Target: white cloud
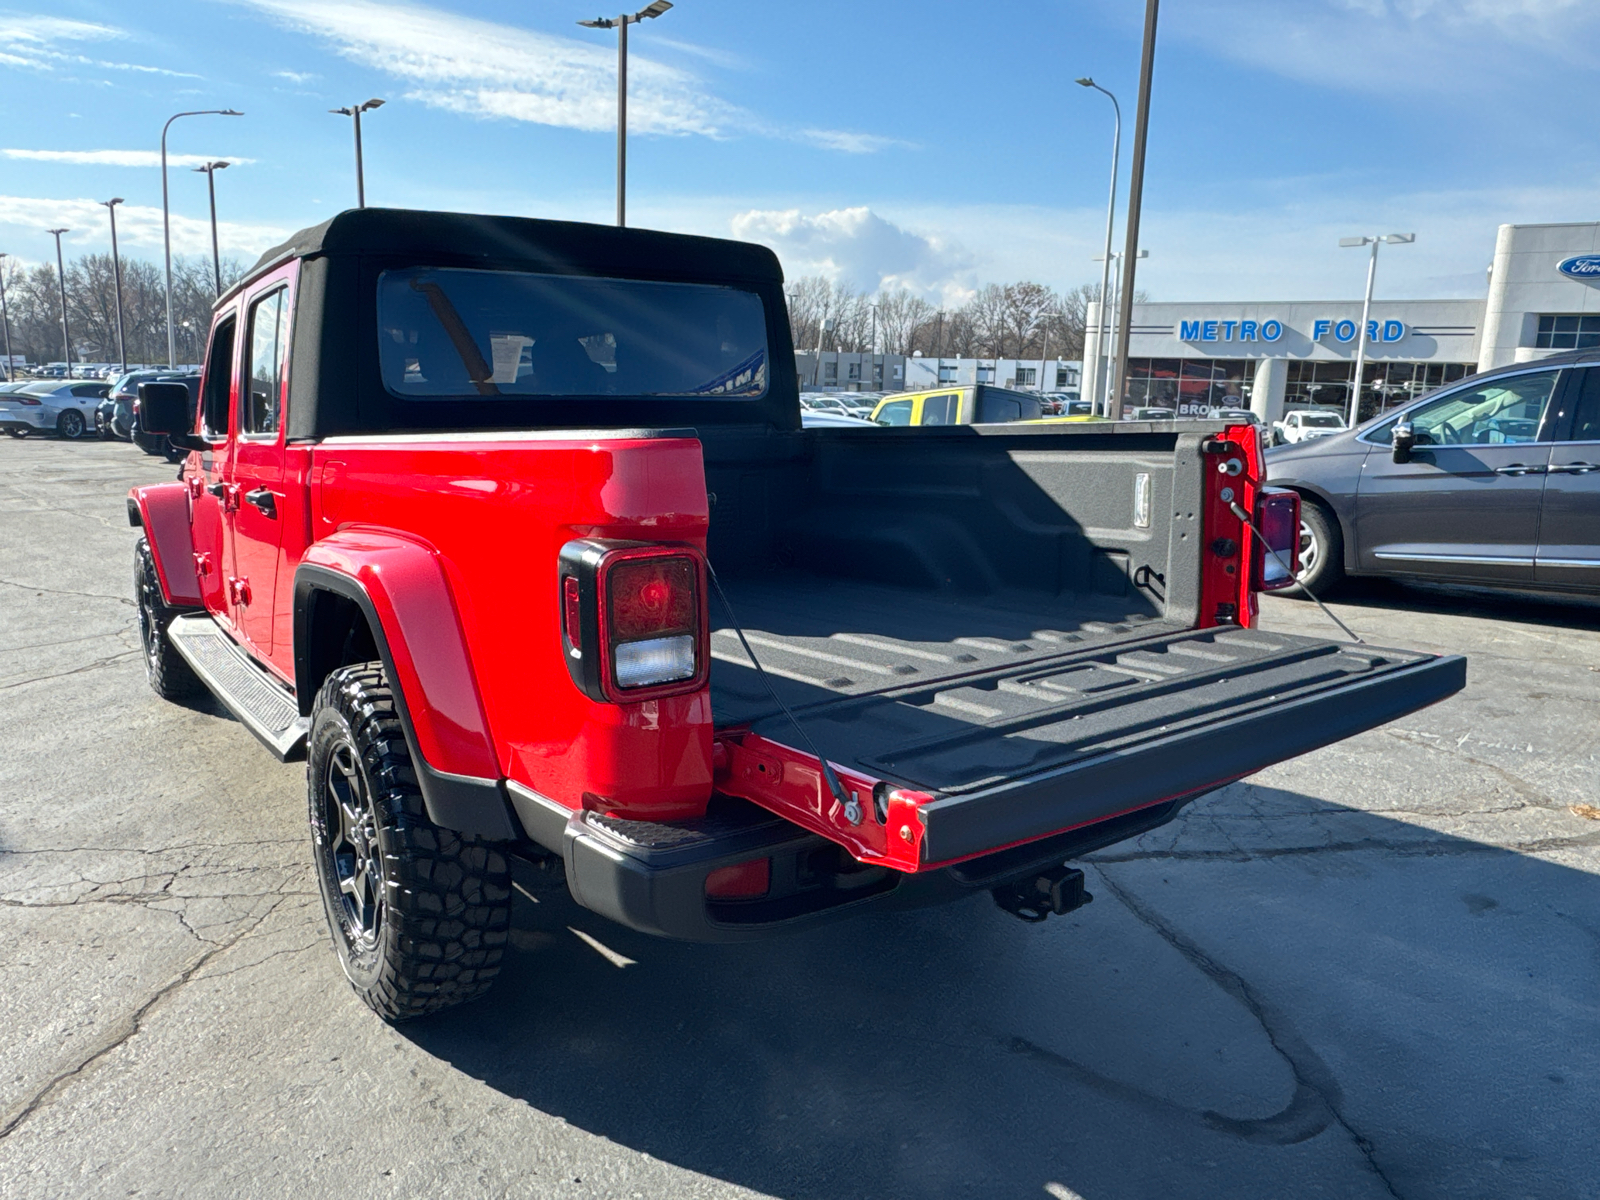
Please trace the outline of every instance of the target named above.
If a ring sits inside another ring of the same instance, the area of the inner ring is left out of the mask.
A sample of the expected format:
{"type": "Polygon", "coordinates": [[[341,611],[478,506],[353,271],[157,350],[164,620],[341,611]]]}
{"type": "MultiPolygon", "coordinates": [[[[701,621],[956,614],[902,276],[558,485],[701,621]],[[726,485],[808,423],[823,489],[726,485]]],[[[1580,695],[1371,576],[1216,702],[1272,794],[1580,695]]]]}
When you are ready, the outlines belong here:
{"type": "Polygon", "coordinates": [[[976,277],[977,259],[951,237],[915,233],[889,221],[863,206],[805,215],[799,210],[749,210],[733,216],[731,225],[734,238],[766,244],[778,254],[788,278],[817,274],[867,290],[904,287],[923,295],[957,300],[969,292],[976,277]]]}
{"type": "MultiPolygon", "coordinates": [[[[109,225],[106,207],[91,199],[51,199],[0,195],[0,226],[12,226],[35,232],[50,227],[67,226],[71,231],[62,241],[86,250],[109,246],[109,225]]],[[[119,242],[123,248],[142,247],[159,251],[163,245],[161,208],[155,206],[119,205],[117,219],[119,242]]],[[[287,237],[289,231],[272,225],[218,221],[218,240],[221,251],[251,258],[287,237]]],[[[198,219],[174,213],[171,218],[172,245],[175,253],[211,253],[209,219],[198,219]]]]}
{"type": "MultiPolygon", "coordinates": [[[[598,131],[612,128],[616,114],[615,53],[608,43],[547,35],[411,4],[380,3],[376,0],[244,0],[290,27],[329,40],[343,57],[410,82],[414,89],[407,97],[450,111],[598,131]]],[[[737,110],[708,94],[694,75],[636,54],[630,56],[630,126],[644,133],[721,136],[742,124],[737,110]]]]}
{"type": "MultiPolygon", "coordinates": [[[[138,150],[93,150],[83,151],[4,148],[0,152],[6,159],[37,161],[69,164],[144,168],[159,167],[162,160],[158,151],[138,150]]],[[[168,154],[168,167],[193,167],[221,159],[233,165],[248,165],[257,161],[249,157],[182,154],[168,154]]]]}
{"type": "Polygon", "coordinates": [[[800,130],[793,135],[794,139],[820,148],[852,154],[871,154],[893,147],[910,147],[910,143],[882,136],[845,131],[808,128],[800,130]]]}
{"type": "Polygon", "coordinates": [[[185,78],[200,78],[190,73],[134,63],[96,59],[57,48],[63,44],[127,40],[129,36],[125,30],[103,24],[53,17],[8,13],[0,13],[0,65],[49,72],[64,66],[87,66],[108,70],[127,71],[185,78]]]}
{"type": "Polygon", "coordinates": [[[1591,0],[1305,0],[1289,5],[1280,0],[1202,0],[1174,10],[1168,23],[1173,34],[1252,67],[1338,89],[1491,95],[1511,82],[1543,77],[1553,63],[1590,66],[1595,31],[1600,24],[1600,7],[1591,0]]]}
{"type": "MultiPolygon", "coordinates": [[[[603,40],[549,35],[413,4],[382,3],[377,0],[238,0],[273,17],[290,28],[328,40],[343,57],[410,83],[406,98],[463,115],[516,120],[594,132],[612,131],[616,117],[615,34],[603,40]]],[[[746,134],[781,137],[847,153],[870,153],[896,143],[890,139],[845,131],[776,129],[746,110],[717,98],[697,75],[629,50],[629,126],[632,133],[720,138],[746,134]]],[[[715,52],[695,51],[715,64],[715,52]]]]}
{"type": "Polygon", "coordinates": [[[285,79],[296,84],[303,84],[320,78],[319,74],[308,72],[299,72],[288,70],[280,70],[272,72],[273,77],[285,79]]]}

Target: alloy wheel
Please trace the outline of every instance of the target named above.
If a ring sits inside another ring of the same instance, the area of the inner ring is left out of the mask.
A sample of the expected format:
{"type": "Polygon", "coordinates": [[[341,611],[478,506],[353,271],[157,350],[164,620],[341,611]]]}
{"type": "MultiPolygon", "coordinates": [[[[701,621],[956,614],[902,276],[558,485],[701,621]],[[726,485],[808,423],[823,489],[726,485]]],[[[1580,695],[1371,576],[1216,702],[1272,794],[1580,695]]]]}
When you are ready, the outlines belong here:
{"type": "Polygon", "coordinates": [[[61,415],[58,430],[62,436],[69,439],[76,439],[82,436],[85,428],[83,415],[75,410],[69,410],[61,415]]]}
{"type": "Polygon", "coordinates": [[[382,919],[384,893],[375,815],[370,790],[355,747],[347,740],[341,740],[328,755],[324,781],[324,825],[328,839],[327,849],[344,912],[346,933],[353,945],[367,950],[376,943],[382,919]]]}
{"type": "Polygon", "coordinates": [[[1297,580],[1303,581],[1314,571],[1320,556],[1320,546],[1314,531],[1303,519],[1299,527],[1299,541],[1298,552],[1300,569],[1296,576],[1297,580]]]}

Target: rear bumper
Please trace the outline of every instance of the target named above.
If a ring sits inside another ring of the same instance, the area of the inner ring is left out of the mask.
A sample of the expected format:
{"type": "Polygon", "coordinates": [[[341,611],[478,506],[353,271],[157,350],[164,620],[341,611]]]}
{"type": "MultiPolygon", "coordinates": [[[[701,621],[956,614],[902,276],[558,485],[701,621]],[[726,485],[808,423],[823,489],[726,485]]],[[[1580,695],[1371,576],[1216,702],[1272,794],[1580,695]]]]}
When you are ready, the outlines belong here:
{"type": "Polygon", "coordinates": [[[568,810],[512,782],[508,786],[514,808],[530,839],[562,858],[569,890],[578,904],[636,931],[680,941],[733,942],[757,940],[854,915],[870,904],[909,909],[954,900],[1034,873],[1153,829],[1171,820],[1192,796],[1171,800],[1085,828],[968,861],[950,869],[912,875],[855,862],[836,844],[745,801],[721,797],[713,816],[675,826],[622,820],[568,810]],[[770,859],[771,886],[766,897],[742,900],[719,900],[705,895],[706,879],[716,869],[759,858],[770,859]]]}

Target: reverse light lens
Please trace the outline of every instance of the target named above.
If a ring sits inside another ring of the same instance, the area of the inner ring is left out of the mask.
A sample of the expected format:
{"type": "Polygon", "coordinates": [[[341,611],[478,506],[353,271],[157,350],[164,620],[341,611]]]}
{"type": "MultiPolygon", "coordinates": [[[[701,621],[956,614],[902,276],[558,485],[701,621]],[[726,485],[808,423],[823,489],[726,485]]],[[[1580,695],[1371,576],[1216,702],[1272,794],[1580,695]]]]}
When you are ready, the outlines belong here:
{"type": "Polygon", "coordinates": [[[706,876],[704,890],[706,897],[727,899],[738,898],[748,899],[766,895],[770,887],[771,861],[768,857],[717,868],[706,876]]]}
{"type": "Polygon", "coordinates": [[[659,685],[693,678],[696,672],[695,638],[691,633],[623,643],[616,646],[614,652],[614,667],[617,686],[626,689],[659,685]]]}

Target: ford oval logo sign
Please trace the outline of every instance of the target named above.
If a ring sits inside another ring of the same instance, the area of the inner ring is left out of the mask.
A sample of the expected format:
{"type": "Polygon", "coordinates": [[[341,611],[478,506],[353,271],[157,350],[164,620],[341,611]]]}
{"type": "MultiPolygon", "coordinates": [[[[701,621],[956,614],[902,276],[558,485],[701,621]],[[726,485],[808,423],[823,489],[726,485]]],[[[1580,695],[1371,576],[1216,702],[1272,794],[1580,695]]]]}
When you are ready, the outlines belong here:
{"type": "Polygon", "coordinates": [[[1586,254],[1569,257],[1560,262],[1557,268],[1560,273],[1571,278],[1582,280],[1600,280],[1600,254],[1586,254]]]}

